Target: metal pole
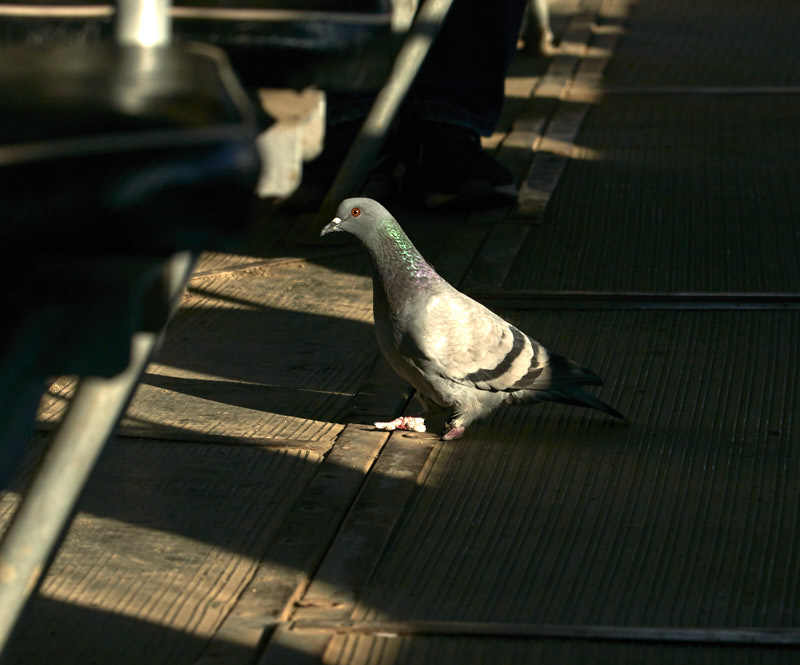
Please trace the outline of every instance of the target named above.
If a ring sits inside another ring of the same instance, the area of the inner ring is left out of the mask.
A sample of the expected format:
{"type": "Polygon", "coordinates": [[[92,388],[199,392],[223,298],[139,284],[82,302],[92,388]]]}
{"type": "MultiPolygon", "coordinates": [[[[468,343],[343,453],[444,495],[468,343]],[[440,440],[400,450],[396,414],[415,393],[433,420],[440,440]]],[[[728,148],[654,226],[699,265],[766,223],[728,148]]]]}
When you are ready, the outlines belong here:
{"type": "Polygon", "coordinates": [[[116,39],[119,44],[129,46],[153,47],[169,45],[171,29],[170,16],[170,0],[117,0],[117,7],[115,21],[115,29],[116,39]]]}
{"type": "MultiPolygon", "coordinates": [[[[28,597],[44,571],[45,564],[105,443],[123,412],[158,341],[160,333],[141,332],[133,335],[130,364],[122,373],[109,379],[88,377],[81,380],[74,398],[24,499],[17,510],[0,545],[0,655],[3,650],[28,597]]],[[[174,305],[191,271],[193,260],[188,251],[174,256],[167,266],[167,280],[174,305]]]]}
{"type": "Polygon", "coordinates": [[[320,225],[327,222],[341,200],[354,193],[354,188],[359,187],[369,168],[374,164],[392,122],[431,47],[454,0],[425,0],[396,58],[390,75],[377,97],[366,119],[343,162],[320,208],[318,221],[320,225]]]}

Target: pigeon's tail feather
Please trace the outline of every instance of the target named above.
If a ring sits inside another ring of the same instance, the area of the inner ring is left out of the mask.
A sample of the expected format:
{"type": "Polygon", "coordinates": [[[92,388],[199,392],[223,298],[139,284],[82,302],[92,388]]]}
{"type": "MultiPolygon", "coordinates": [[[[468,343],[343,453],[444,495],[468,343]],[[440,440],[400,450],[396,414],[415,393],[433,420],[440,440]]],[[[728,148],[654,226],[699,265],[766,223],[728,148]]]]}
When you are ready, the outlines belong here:
{"type": "Polygon", "coordinates": [[[545,391],[538,393],[538,398],[543,401],[549,401],[591,408],[601,411],[613,417],[627,422],[626,417],[618,411],[592,394],[583,390],[578,387],[570,387],[565,389],[545,391]]]}
{"type": "Polygon", "coordinates": [[[594,372],[590,369],[579,365],[573,361],[563,356],[554,353],[550,353],[548,363],[550,370],[550,381],[555,385],[567,384],[592,385],[603,385],[602,379],[594,372]]]}
{"type": "Polygon", "coordinates": [[[557,354],[551,354],[550,361],[551,374],[550,378],[551,388],[536,392],[538,399],[591,408],[601,411],[615,418],[628,421],[621,413],[592,394],[582,389],[582,386],[591,385],[603,385],[602,379],[590,369],[583,367],[564,357],[557,354]]]}

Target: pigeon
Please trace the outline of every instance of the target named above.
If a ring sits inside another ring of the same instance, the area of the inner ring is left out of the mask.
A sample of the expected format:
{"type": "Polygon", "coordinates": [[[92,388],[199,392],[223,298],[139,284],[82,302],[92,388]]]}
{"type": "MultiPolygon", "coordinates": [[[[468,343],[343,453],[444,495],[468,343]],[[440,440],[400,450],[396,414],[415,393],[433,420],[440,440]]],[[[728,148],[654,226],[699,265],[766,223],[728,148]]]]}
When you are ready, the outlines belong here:
{"type": "MultiPolygon", "coordinates": [[[[321,236],[336,232],[349,232],[365,246],[373,264],[373,311],[377,341],[383,356],[396,373],[414,388],[427,416],[437,412],[444,414],[443,440],[460,438],[471,423],[487,416],[501,405],[549,401],[597,409],[615,418],[626,420],[621,413],[582,388],[588,385],[602,385],[602,381],[595,373],[548,349],[484,306],[456,289],[438,274],[414,246],[397,221],[381,204],[369,197],[346,198],[339,206],[335,216],[321,231],[321,236]]],[[[374,425],[381,429],[409,429],[425,432],[424,418],[402,416],[392,421],[374,425]]]]}

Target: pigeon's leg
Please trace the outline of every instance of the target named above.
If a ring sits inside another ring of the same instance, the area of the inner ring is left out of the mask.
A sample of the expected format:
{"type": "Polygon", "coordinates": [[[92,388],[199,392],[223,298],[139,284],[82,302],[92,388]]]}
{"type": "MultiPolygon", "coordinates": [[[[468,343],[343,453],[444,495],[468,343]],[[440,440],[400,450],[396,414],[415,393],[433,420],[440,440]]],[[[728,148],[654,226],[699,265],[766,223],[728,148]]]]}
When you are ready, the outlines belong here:
{"type": "Polygon", "coordinates": [[[425,432],[426,430],[424,418],[418,417],[401,416],[389,422],[374,422],[375,429],[392,431],[397,430],[408,430],[418,432],[425,432]]]}
{"type": "Polygon", "coordinates": [[[455,409],[450,411],[449,415],[444,424],[444,428],[442,436],[442,440],[452,440],[460,438],[464,435],[468,424],[471,422],[471,419],[465,417],[464,412],[460,409],[455,409]]]}
{"type": "Polygon", "coordinates": [[[465,432],[465,427],[461,426],[449,426],[445,431],[441,438],[444,440],[452,440],[457,439],[462,437],[465,432]]]}

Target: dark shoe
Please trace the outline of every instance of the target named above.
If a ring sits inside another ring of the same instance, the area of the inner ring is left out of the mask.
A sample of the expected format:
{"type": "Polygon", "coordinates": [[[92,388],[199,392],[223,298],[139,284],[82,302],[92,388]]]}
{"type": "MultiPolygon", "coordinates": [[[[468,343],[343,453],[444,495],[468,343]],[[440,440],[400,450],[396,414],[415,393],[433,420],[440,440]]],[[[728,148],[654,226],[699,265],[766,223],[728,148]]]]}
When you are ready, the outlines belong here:
{"type": "Polygon", "coordinates": [[[478,134],[467,128],[442,123],[424,122],[402,132],[407,146],[415,146],[405,155],[404,191],[429,208],[484,208],[501,206],[516,201],[517,192],[511,172],[483,151],[478,134]]]}

